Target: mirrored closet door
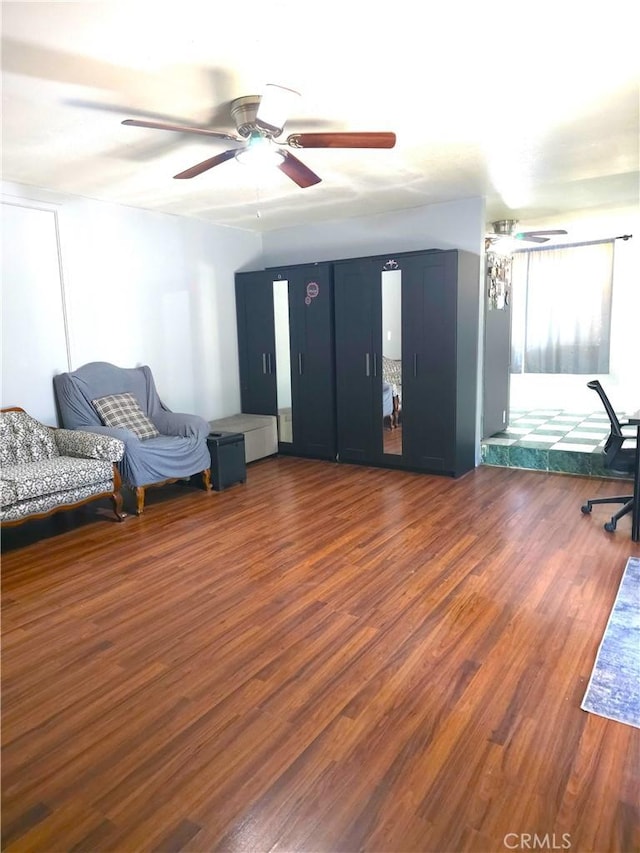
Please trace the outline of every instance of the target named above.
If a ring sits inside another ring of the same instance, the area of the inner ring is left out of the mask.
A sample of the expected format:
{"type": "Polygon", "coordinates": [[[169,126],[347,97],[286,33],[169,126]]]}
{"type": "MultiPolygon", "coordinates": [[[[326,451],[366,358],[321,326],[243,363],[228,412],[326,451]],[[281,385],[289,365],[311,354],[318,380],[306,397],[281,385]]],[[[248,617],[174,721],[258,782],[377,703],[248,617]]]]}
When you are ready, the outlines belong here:
{"type": "Polygon", "coordinates": [[[383,418],[383,453],[402,456],[402,272],[395,261],[390,261],[387,268],[383,268],[381,275],[381,305],[382,317],[381,366],[383,418]]]}
{"type": "Polygon", "coordinates": [[[278,440],[280,444],[293,444],[292,395],[292,385],[289,304],[289,282],[285,278],[272,281],[273,295],[275,347],[276,385],[276,399],[278,440]]]}
{"type": "Polygon", "coordinates": [[[272,283],[274,298],[274,314],[277,356],[277,412],[281,452],[317,458],[335,459],[336,451],[335,422],[335,390],[333,312],[333,282],[331,264],[320,263],[274,268],[266,271],[272,283]]]}

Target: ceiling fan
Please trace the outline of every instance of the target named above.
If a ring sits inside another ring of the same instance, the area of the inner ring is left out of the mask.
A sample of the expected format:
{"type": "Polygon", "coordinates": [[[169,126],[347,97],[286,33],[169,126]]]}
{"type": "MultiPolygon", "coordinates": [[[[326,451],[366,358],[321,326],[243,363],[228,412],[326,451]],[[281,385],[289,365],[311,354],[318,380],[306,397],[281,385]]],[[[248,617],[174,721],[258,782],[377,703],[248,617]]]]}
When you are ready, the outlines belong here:
{"type": "Polygon", "coordinates": [[[542,230],[538,230],[522,232],[517,232],[516,229],[518,224],[518,220],[499,220],[492,223],[493,233],[487,239],[493,243],[501,237],[510,237],[514,239],[529,242],[542,243],[550,241],[550,236],[567,234],[568,232],[562,229],[542,230]]]}
{"type": "Polygon", "coordinates": [[[299,95],[297,91],[273,84],[267,84],[261,96],[255,95],[240,97],[230,102],[230,110],[237,134],[216,131],[205,128],[178,125],[160,122],[131,119],[123,120],[123,125],[165,130],[202,135],[210,138],[232,141],[237,146],[224,151],[175,175],[175,179],[190,179],[233,158],[241,162],[257,162],[274,165],[302,189],[321,182],[321,178],[290,152],[285,147],[297,149],[316,148],[393,148],[397,137],[391,132],[332,132],[294,133],[281,140],[277,139],[282,133],[292,105],[299,95]]]}

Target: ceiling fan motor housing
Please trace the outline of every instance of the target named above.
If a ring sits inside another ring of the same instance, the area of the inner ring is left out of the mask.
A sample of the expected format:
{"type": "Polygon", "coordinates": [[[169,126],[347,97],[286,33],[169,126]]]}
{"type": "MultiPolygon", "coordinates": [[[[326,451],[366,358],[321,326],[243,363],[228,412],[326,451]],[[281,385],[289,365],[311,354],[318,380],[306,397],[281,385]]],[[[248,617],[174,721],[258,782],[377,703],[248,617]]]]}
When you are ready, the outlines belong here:
{"type": "Polygon", "coordinates": [[[264,134],[264,129],[258,126],[256,120],[257,113],[261,100],[260,96],[254,95],[240,97],[232,101],[230,106],[232,117],[236,126],[238,134],[244,138],[248,138],[252,133],[258,130],[264,134]]]}
{"type": "Polygon", "coordinates": [[[493,230],[496,235],[505,236],[512,236],[517,228],[518,222],[517,220],[499,220],[492,223],[493,230]]]}

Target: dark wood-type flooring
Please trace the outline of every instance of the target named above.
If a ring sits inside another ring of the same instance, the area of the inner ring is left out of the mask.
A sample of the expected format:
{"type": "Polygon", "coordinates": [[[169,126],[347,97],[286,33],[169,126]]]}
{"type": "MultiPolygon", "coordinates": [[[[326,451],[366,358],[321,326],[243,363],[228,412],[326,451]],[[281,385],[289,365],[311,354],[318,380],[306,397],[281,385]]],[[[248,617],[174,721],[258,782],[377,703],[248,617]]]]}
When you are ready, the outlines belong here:
{"type": "Polygon", "coordinates": [[[279,457],[250,465],[247,482],[217,494],[178,484],[149,492],[144,515],[116,523],[106,502],[3,533],[2,569],[2,797],[3,849],[10,851],[445,851],[498,851],[536,849],[570,849],[576,853],[638,850],[639,730],[586,713],[579,708],[627,558],[640,552],[631,540],[628,516],[611,535],[601,528],[611,509],[603,506],[583,517],[579,506],[588,495],[617,493],[620,483],[483,466],[460,480],[279,457]]]}

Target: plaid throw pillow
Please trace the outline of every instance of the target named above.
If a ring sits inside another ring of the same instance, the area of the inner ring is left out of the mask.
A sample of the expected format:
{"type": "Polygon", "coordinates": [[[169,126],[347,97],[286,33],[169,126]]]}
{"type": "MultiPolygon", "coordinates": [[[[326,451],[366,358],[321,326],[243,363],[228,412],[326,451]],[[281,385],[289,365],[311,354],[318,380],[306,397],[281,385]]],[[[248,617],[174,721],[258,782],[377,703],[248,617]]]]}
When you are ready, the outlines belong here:
{"type": "Polygon", "coordinates": [[[144,440],[156,437],[161,434],[141,409],[136,399],[129,393],[110,395],[91,401],[93,405],[104,424],[108,426],[125,428],[131,430],[139,439],[144,440]]]}

